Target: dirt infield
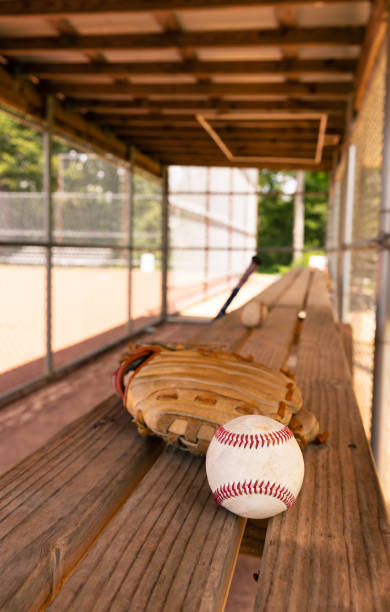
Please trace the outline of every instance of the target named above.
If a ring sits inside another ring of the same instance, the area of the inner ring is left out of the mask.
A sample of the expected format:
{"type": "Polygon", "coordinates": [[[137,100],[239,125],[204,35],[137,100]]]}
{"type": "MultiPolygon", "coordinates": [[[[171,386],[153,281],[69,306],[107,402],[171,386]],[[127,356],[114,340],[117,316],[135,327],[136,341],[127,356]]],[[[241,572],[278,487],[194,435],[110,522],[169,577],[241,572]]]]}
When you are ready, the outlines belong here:
{"type": "MultiPolygon", "coordinates": [[[[128,273],[127,269],[86,267],[54,267],[52,274],[52,342],[55,368],[60,367],[126,335],[128,311],[128,273]]],[[[3,374],[0,383],[0,394],[43,375],[45,367],[46,329],[45,266],[3,265],[0,269],[0,285],[2,289],[2,298],[0,302],[0,370],[3,374]]],[[[153,322],[159,316],[161,309],[161,271],[145,272],[135,268],[132,272],[132,294],[131,307],[134,330],[153,322]]],[[[229,294],[228,291],[182,311],[185,315],[210,317],[216,313],[229,294]]],[[[260,291],[273,280],[273,276],[253,275],[232,306],[237,307],[260,291]]],[[[192,290],[192,286],[176,288],[174,280],[171,276],[170,302],[174,304],[176,299],[181,299],[192,290]]]]}
{"type": "MultiPolygon", "coordinates": [[[[58,351],[126,324],[128,313],[128,272],[124,269],[74,268],[54,268],[52,277],[53,289],[52,314],[52,345],[54,351],[58,351]]],[[[26,363],[43,357],[45,350],[45,321],[46,315],[45,292],[45,268],[41,266],[8,266],[0,266],[0,285],[3,289],[0,305],[0,336],[2,340],[0,350],[0,371],[4,372],[26,363]]],[[[145,273],[135,269],[132,273],[133,296],[131,308],[134,318],[158,316],[161,306],[160,294],[161,278],[160,272],[145,273]]]]}

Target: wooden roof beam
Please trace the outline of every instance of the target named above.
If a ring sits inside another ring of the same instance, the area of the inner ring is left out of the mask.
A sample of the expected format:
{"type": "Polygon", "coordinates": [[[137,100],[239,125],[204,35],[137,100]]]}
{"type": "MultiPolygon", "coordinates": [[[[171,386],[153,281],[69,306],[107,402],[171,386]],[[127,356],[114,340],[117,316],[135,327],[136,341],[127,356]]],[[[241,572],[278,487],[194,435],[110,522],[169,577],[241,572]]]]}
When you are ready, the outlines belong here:
{"type": "Polygon", "coordinates": [[[104,96],[111,97],[115,95],[121,95],[130,97],[139,96],[154,96],[159,95],[172,97],[177,96],[191,96],[195,95],[212,96],[225,96],[229,95],[240,96],[252,95],[257,96],[276,96],[316,98],[340,100],[344,100],[352,92],[352,84],[336,82],[318,83],[242,83],[238,85],[234,83],[186,84],[128,84],[124,83],[108,84],[85,84],[62,82],[47,84],[50,92],[60,92],[66,96],[73,97],[95,97],[104,96]]]}
{"type": "Polygon", "coordinates": [[[70,102],[71,107],[85,112],[90,111],[96,112],[133,114],[140,111],[144,114],[157,112],[162,116],[167,118],[178,113],[193,115],[206,110],[213,110],[222,112],[247,111],[292,111],[296,112],[313,110],[344,118],[346,110],[346,100],[340,100],[276,100],[228,100],[220,99],[193,100],[168,98],[163,100],[155,100],[142,97],[142,98],[122,100],[103,100],[87,98],[80,100],[75,99],[70,102]]]}
{"type": "MultiPolygon", "coordinates": [[[[232,119],[231,121],[219,121],[215,123],[218,129],[233,132],[242,132],[248,131],[252,133],[254,129],[263,132],[265,131],[277,133],[280,131],[285,134],[291,132],[297,133],[318,132],[319,120],[310,122],[296,120],[282,121],[249,121],[243,122],[232,119]]],[[[172,123],[170,123],[156,119],[146,120],[148,119],[140,120],[134,119],[129,121],[112,117],[108,119],[106,116],[96,115],[97,116],[87,118],[94,121],[129,129],[158,129],[165,130],[173,134],[176,132],[181,133],[183,127],[188,128],[188,131],[201,129],[196,119],[192,120],[182,120],[174,116],[172,123]]],[[[342,127],[343,123],[340,121],[331,123],[342,127]]],[[[213,124],[212,119],[209,123],[213,124]]]]}
{"type": "MultiPolygon", "coordinates": [[[[287,5],[291,5],[291,0],[167,0],[119,0],[110,0],[106,2],[91,0],[50,0],[31,0],[27,3],[23,0],[2,0],[0,4],[0,17],[17,17],[21,18],[53,15],[62,16],[67,16],[85,14],[106,14],[122,12],[127,13],[132,11],[137,12],[166,11],[237,7],[242,8],[246,6],[270,7],[287,5]]],[[[314,4],[315,0],[295,0],[294,5],[307,5],[314,4]]],[[[322,0],[322,4],[332,4],[340,0],[322,0]]],[[[355,0],[343,0],[352,3],[355,0]]]]}
{"type": "MultiPolygon", "coordinates": [[[[109,154],[123,161],[128,163],[128,146],[123,140],[119,140],[111,130],[103,130],[99,125],[87,120],[78,112],[65,107],[59,100],[55,100],[53,111],[53,126],[56,131],[75,140],[86,148],[92,148],[103,154],[109,154]]],[[[34,121],[38,124],[45,125],[46,121],[45,111],[46,107],[46,100],[44,95],[25,78],[16,78],[0,67],[0,103],[5,105],[22,113],[29,119],[34,121]]],[[[161,166],[149,158],[149,166],[153,173],[161,176],[161,166]]],[[[145,159],[142,166],[146,165],[145,159]]]]}
{"type": "MultiPolygon", "coordinates": [[[[222,152],[219,157],[218,154],[200,156],[194,153],[187,154],[181,153],[171,154],[158,152],[158,158],[161,163],[169,165],[215,166],[224,166],[241,167],[245,168],[252,167],[285,170],[301,169],[317,171],[328,171],[332,169],[333,159],[333,152],[330,157],[324,156],[323,161],[317,164],[310,162],[304,165],[300,162],[295,164],[291,162],[275,163],[277,162],[257,163],[229,162],[222,152]]],[[[157,153],[153,152],[154,156],[157,153]]]]}
{"type": "Polygon", "coordinates": [[[89,75],[105,75],[121,77],[141,75],[146,76],[160,74],[166,75],[175,74],[199,74],[211,76],[215,74],[226,75],[249,74],[265,75],[277,73],[282,76],[293,78],[299,77],[308,73],[314,73],[328,75],[348,74],[353,75],[357,66],[357,60],[339,60],[335,59],[323,60],[313,60],[286,59],[279,61],[252,61],[204,62],[200,61],[168,62],[145,62],[88,64],[78,63],[25,63],[22,67],[23,73],[36,75],[40,77],[57,77],[69,75],[84,75],[87,69],[89,75]]]}
{"type": "MultiPolygon", "coordinates": [[[[155,120],[148,122],[146,121],[142,123],[135,120],[118,119],[99,115],[97,116],[88,116],[88,120],[93,121],[98,124],[100,123],[114,127],[119,127],[125,129],[138,129],[142,130],[147,129],[151,130],[158,129],[162,129],[173,134],[178,133],[182,133],[182,128],[187,128],[190,130],[199,130],[199,125],[196,121],[182,120],[174,117],[173,123],[169,124],[155,120]]],[[[296,131],[309,132],[318,130],[318,124],[312,124],[312,126],[303,126],[299,121],[280,122],[280,124],[271,121],[263,124],[249,121],[244,124],[237,124],[236,122],[224,123],[218,123],[219,129],[227,129],[232,131],[239,130],[241,132],[247,130],[250,132],[254,129],[271,131],[277,132],[281,130],[286,131],[296,131]]],[[[328,123],[328,128],[343,130],[344,126],[344,121],[336,121],[331,119],[328,123]]]]}
{"type": "Polygon", "coordinates": [[[361,44],[364,36],[364,27],[326,27],[324,28],[287,28],[271,30],[258,30],[187,32],[173,31],[162,33],[146,34],[117,34],[76,36],[40,37],[1,37],[0,42],[0,52],[6,55],[17,55],[32,51],[49,54],[54,50],[93,52],[120,49],[164,49],[171,47],[179,48],[226,47],[279,47],[283,49],[293,47],[337,45],[348,46],[361,44]]]}

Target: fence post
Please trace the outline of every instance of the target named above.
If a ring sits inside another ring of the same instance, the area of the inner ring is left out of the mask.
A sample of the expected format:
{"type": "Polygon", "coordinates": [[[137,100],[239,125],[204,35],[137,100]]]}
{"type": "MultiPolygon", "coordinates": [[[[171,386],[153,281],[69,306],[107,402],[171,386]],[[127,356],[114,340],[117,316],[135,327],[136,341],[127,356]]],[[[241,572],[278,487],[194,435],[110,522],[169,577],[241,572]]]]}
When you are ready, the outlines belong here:
{"type": "Polygon", "coordinates": [[[128,257],[127,256],[128,272],[128,312],[127,331],[128,335],[131,335],[133,330],[132,311],[132,272],[133,250],[134,241],[133,238],[133,214],[134,208],[133,204],[134,194],[134,153],[131,147],[130,154],[130,164],[127,170],[127,183],[128,187],[127,202],[127,231],[128,247],[127,251],[128,257]]]}
{"type": "Polygon", "coordinates": [[[303,255],[304,243],[304,190],[305,172],[302,170],[298,170],[296,174],[297,183],[296,192],[294,199],[294,211],[293,234],[293,261],[296,262],[300,261],[303,255]]]}
{"type": "Polygon", "coordinates": [[[164,322],[167,318],[168,306],[168,294],[167,290],[168,276],[169,241],[169,183],[168,166],[163,166],[163,183],[162,206],[162,258],[161,267],[162,271],[161,280],[161,298],[162,302],[161,311],[161,317],[164,322]]]}
{"type": "Polygon", "coordinates": [[[328,269],[329,277],[333,287],[337,289],[339,249],[339,218],[340,212],[339,208],[340,202],[341,186],[340,181],[337,181],[335,177],[335,172],[333,172],[329,193],[328,210],[328,214],[330,214],[327,227],[327,248],[329,252],[328,257],[328,269]]]}
{"type": "Polygon", "coordinates": [[[341,283],[340,306],[340,320],[347,323],[350,305],[350,286],[351,264],[351,251],[349,247],[352,241],[353,231],[353,217],[354,197],[355,175],[356,151],[356,145],[350,145],[348,149],[347,172],[347,178],[345,204],[343,243],[344,249],[342,257],[341,283]]]}
{"type": "Polygon", "coordinates": [[[52,96],[48,96],[46,110],[46,126],[43,135],[44,163],[43,172],[43,186],[44,208],[46,248],[46,343],[45,366],[45,374],[50,375],[53,370],[52,341],[52,253],[53,231],[53,219],[52,196],[51,186],[52,174],[52,165],[51,161],[52,153],[52,134],[53,112],[53,100],[52,96]]]}
{"type": "MultiPolygon", "coordinates": [[[[387,246],[379,250],[377,268],[376,299],[376,322],[373,387],[372,422],[371,443],[379,475],[383,479],[385,474],[388,439],[387,424],[389,418],[388,414],[390,399],[390,249],[387,241],[387,246]]],[[[382,193],[379,223],[379,237],[388,237],[390,233],[390,28],[388,22],[387,33],[387,52],[386,87],[384,117],[382,178],[382,193]]]]}

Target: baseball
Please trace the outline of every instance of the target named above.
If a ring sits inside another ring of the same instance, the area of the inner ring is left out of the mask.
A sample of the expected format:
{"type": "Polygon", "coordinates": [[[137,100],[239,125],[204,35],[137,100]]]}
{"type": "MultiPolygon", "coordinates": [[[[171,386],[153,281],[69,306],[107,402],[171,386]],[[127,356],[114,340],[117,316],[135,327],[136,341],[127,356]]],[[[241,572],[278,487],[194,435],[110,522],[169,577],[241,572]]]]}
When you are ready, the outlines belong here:
{"type": "Polygon", "coordinates": [[[236,418],[219,427],[209,445],[206,456],[206,470],[208,480],[215,502],[228,510],[242,517],[257,519],[267,518],[278,514],[290,508],[295,502],[303,481],[304,471],[304,462],[302,453],[291,431],[284,425],[273,419],[260,415],[249,415],[236,418]]]}
{"type": "Polygon", "coordinates": [[[246,305],[243,309],[241,313],[241,323],[246,327],[251,328],[259,326],[264,320],[267,315],[268,310],[266,304],[260,301],[252,301],[246,305]]]}

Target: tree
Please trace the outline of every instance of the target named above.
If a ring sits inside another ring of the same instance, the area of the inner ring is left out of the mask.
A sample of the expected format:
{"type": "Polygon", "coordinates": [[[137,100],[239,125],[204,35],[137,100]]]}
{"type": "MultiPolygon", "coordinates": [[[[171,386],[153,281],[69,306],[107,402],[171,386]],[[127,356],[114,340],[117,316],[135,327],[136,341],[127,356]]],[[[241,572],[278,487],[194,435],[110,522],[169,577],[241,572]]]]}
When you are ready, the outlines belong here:
{"type": "MultiPolygon", "coordinates": [[[[262,251],[263,246],[292,247],[294,196],[296,182],[294,171],[283,171],[261,170],[259,182],[263,195],[259,198],[258,221],[258,247],[264,263],[263,268],[272,271],[278,271],[279,267],[285,265],[290,265],[292,261],[292,253],[262,251]]],[[[325,243],[326,223],[328,176],[327,172],[305,172],[305,192],[324,192],[323,195],[305,195],[305,247],[322,247],[325,243]]]]}
{"type": "Polygon", "coordinates": [[[18,191],[37,192],[42,191],[43,151],[42,134],[38,131],[31,128],[14,119],[5,113],[0,112],[0,191],[18,191]]]}

